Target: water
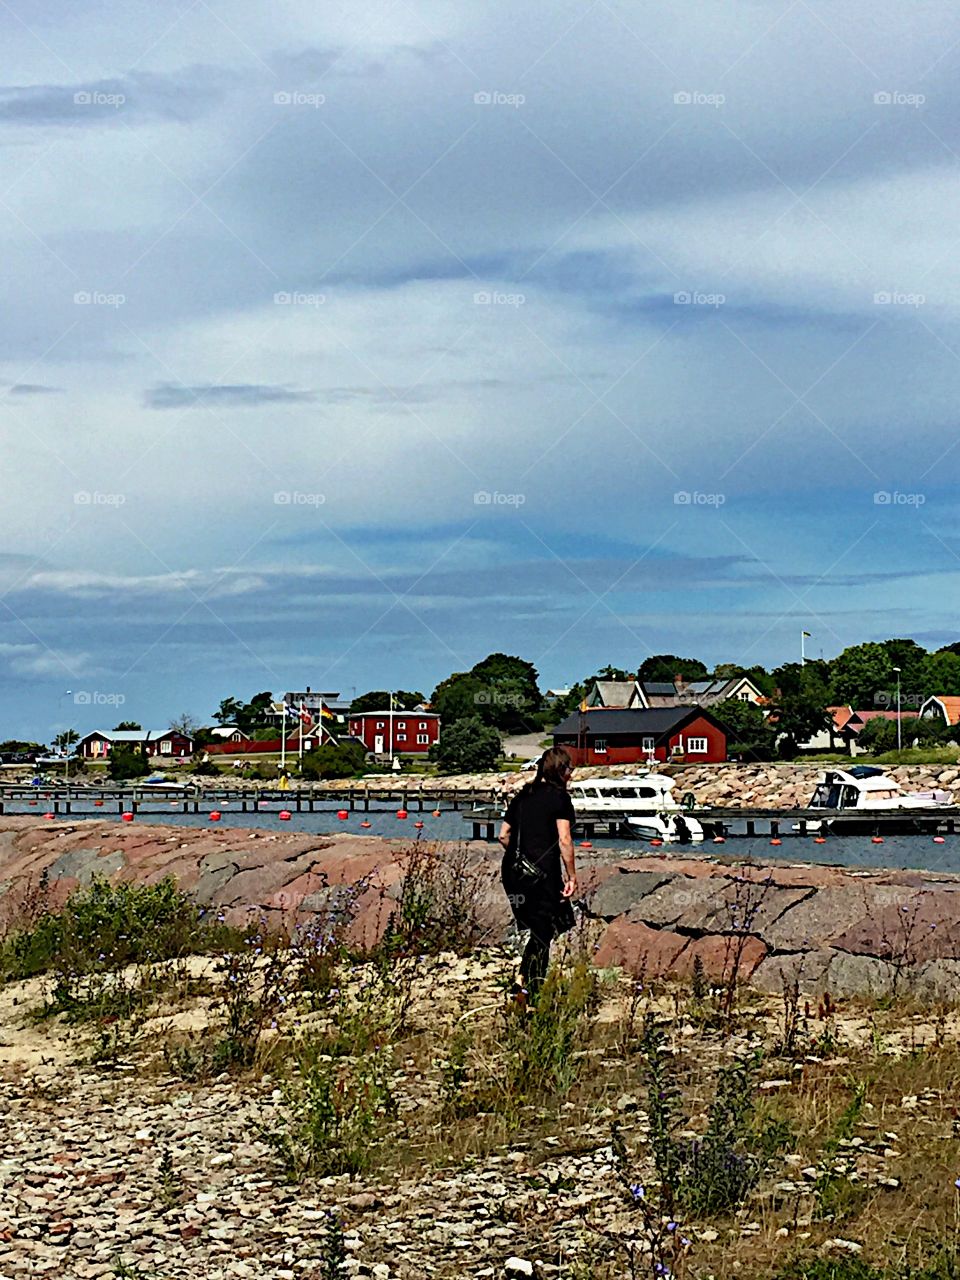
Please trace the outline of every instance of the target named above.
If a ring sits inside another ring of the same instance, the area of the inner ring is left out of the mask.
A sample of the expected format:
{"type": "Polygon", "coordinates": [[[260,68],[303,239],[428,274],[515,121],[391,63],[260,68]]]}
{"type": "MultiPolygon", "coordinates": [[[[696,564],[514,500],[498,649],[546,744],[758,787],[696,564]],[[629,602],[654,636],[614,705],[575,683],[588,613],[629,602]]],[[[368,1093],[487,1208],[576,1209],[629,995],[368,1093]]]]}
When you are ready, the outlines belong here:
{"type": "MultiPolygon", "coordinates": [[[[945,836],[941,845],[928,835],[887,835],[881,844],[874,844],[869,836],[829,836],[824,844],[816,844],[813,837],[784,833],[781,845],[771,845],[768,837],[729,836],[721,845],[708,840],[699,845],[650,847],[645,841],[597,837],[590,842],[594,851],[638,855],[658,853],[679,857],[698,854],[749,857],[757,861],[814,862],[852,867],[907,868],[934,871],[960,872],[960,834],[945,836]]],[[[461,811],[443,810],[438,817],[410,809],[407,820],[397,819],[395,811],[353,812],[345,822],[338,819],[336,808],[299,813],[294,810],[289,821],[278,819],[283,803],[271,804],[268,809],[245,813],[221,805],[221,822],[211,823],[206,814],[184,814],[160,799],[143,804],[134,822],[175,826],[283,831],[321,835],[340,833],[411,839],[463,840],[471,838],[472,828],[461,811]],[[418,832],[414,824],[420,820],[424,827],[418,832]],[[366,829],[359,824],[365,820],[371,824],[366,829]]],[[[53,823],[73,823],[91,818],[120,824],[120,815],[105,810],[90,814],[74,814],[56,818],[53,823]]],[[[8,805],[6,811],[36,817],[44,811],[42,798],[38,806],[8,805]]]]}

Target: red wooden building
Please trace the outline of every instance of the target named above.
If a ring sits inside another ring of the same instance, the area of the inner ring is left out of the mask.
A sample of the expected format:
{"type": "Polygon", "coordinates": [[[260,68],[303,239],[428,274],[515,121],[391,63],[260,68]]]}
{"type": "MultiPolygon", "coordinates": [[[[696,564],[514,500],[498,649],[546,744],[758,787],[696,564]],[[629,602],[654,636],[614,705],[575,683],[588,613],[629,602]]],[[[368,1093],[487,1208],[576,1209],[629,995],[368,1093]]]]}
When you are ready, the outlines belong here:
{"type": "Polygon", "coordinates": [[[653,759],[662,763],[680,759],[689,763],[718,763],[727,760],[727,740],[725,727],[706,711],[698,706],[638,709],[591,708],[573,713],[553,729],[554,745],[568,749],[575,765],[634,764],[653,759]]]}
{"type": "Polygon", "coordinates": [[[112,746],[122,746],[141,749],[149,756],[159,756],[172,759],[186,759],[193,752],[193,741],[191,737],[175,730],[146,730],[133,731],[95,731],[84,736],[77,744],[77,752],[86,759],[103,760],[109,758],[112,746]]]}
{"type": "Polygon", "coordinates": [[[440,717],[435,713],[420,711],[402,711],[397,709],[351,713],[348,718],[349,733],[362,742],[369,752],[379,755],[394,754],[426,754],[430,746],[439,739],[440,717]]]}

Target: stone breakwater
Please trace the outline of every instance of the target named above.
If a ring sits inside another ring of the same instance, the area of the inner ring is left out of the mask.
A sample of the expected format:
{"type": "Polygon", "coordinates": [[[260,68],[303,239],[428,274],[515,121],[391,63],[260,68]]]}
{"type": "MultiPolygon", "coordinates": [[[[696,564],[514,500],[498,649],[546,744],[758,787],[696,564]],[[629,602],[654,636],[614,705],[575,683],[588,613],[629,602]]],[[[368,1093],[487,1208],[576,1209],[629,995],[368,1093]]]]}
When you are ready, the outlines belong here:
{"type": "MultiPolygon", "coordinates": [[[[651,977],[691,975],[698,958],[711,980],[728,979],[735,966],[739,978],[775,992],[795,977],[807,995],[878,995],[909,992],[931,998],[960,994],[960,876],[908,870],[855,870],[809,864],[742,865],[729,859],[658,856],[629,857],[581,851],[582,890],[600,967],[618,966],[651,977]]],[[[223,912],[228,922],[242,924],[256,910],[278,925],[321,913],[341,885],[363,885],[355,901],[352,941],[369,946],[382,934],[398,895],[412,842],[370,837],[138,826],[130,830],[99,822],[47,824],[28,818],[0,818],[0,932],[14,924],[22,898],[45,872],[55,901],[97,875],[151,884],[170,874],[197,902],[223,912]]],[[[486,844],[466,846],[466,867],[476,873],[478,909],[492,942],[504,939],[511,917],[499,883],[497,854],[486,844]]],[[[459,846],[431,844],[441,858],[459,846]]]]}

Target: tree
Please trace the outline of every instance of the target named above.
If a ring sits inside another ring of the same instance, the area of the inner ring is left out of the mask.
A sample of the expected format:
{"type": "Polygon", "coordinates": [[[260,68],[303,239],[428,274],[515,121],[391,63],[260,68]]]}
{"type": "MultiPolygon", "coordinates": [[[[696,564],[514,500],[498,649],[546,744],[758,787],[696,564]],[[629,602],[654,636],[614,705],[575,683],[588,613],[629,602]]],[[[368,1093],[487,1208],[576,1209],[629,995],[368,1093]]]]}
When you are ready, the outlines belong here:
{"type": "Polygon", "coordinates": [[[110,751],[109,760],[109,773],[112,780],[120,781],[144,776],[150,771],[151,766],[147,756],[140,748],[123,745],[114,745],[110,751]]]}
{"type": "Polygon", "coordinates": [[[730,662],[717,664],[713,670],[712,677],[716,679],[729,680],[744,676],[750,679],[763,695],[769,697],[773,695],[776,683],[773,677],[764,667],[757,665],[748,668],[736,663],[730,662]]]}
{"type": "Polygon", "coordinates": [[[130,720],[124,720],[116,725],[113,730],[114,732],[127,731],[138,731],[142,729],[142,725],[140,723],[130,720]]]}
{"type": "Polygon", "coordinates": [[[775,708],[775,724],[780,754],[786,756],[795,755],[800,745],[816,735],[831,728],[833,720],[827,708],[830,703],[830,691],[814,663],[802,667],[797,681],[788,693],[781,692],[775,708]]]}
{"type": "Polygon", "coordinates": [[[193,737],[196,733],[199,727],[199,723],[193,716],[186,712],[182,712],[175,718],[171,722],[169,727],[172,731],[181,733],[189,737],[193,737]]]}
{"type": "Polygon", "coordinates": [[[891,661],[891,672],[893,676],[891,706],[895,708],[896,694],[896,677],[892,668],[900,667],[900,678],[901,696],[905,695],[913,699],[922,692],[924,661],[928,656],[927,651],[913,640],[900,638],[884,641],[882,646],[886,651],[891,661]]]}
{"type": "Polygon", "coordinates": [[[79,735],[74,729],[68,729],[54,736],[53,745],[62,751],[65,751],[79,740],[79,735]]]}
{"type": "Polygon", "coordinates": [[[302,761],[301,776],[309,780],[328,778],[342,778],[354,776],[364,771],[366,762],[366,752],[362,745],[355,743],[334,744],[328,742],[305,754],[302,761]]]}
{"type": "Polygon", "coordinates": [[[710,706],[710,713],[723,724],[727,732],[727,748],[729,756],[735,755],[748,760],[769,760],[774,754],[776,731],[760,707],[747,701],[735,698],[728,698],[710,706]]]}
{"type": "Polygon", "coordinates": [[[874,708],[878,703],[882,706],[890,705],[890,689],[896,685],[889,651],[881,643],[867,642],[846,648],[831,664],[831,674],[834,697],[838,703],[851,705],[854,710],[874,708]]]}
{"type": "Polygon", "coordinates": [[[857,736],[857,745],[863,750],[875,754],[881,754],[888,751],[895,750],[897,741],[897,726],[895,721],[878,716],[869,720],[865,723],[857,736]]]}
{"type": "Polygon", "coordinates": [[[638,678],[645,682],[659,682],[672,683],[678,674],[685,680],[699,680],[707,677],[708,673],[707,667],[698,659],[681,657],[670,654],[660,654],[649,657],[642,662],[638,671],[638,678]]]}
{"type": "Polygon", "coordinates": [[[237,724],[244,705],[237,698],[229,697],[220,701],[218,710],[214,713],[213,718],[222,726],[230,724],[237,724]]]}
{"type": "Polygon", "coordinates": [[[922,668],[920,692],[924,698],[932,696],[960,696],[960,655],[951,649],[943,649],[924,657],[922,668]]]}
{"type": "Polygon", "coordinates": [[[826,705],[831,705],[835,700],[831,677],[831,664],[821,659],[808,659],[802,664],[798,662],[788,662],[774,669],[769,678],[772,682],[774,688],[770,691],[772,696],[788,696],[800,694],[806,680],[813,678],[821,682],[827,691],[828,699],[826,705]]]}
{"type": "Polygon", "coordinates": [[[508,732],[528,730],[541,725],[542,698],[540,693],[536,668],[524,659],[496,652],[478,663],[468,672],[455,673],[439,684],[431,696],[431,706],[441,716],[445,729],[462,719],[479,719],[484,723],[508,732]]]}
{"type": "MultiPolygon", "coordinates": [[[[360,695],[351,702],[350,713],[358,713],[383,710],[388,710],[390,706],[390,691],[384,690],[375,690],[360,695]]],[[[393,694],[395,709],[401,711],[409,711],[425,701],[424,695],[418,691],[395,690],[393,694]]]]}
{"type": "Polygon", "coordinates": [[[430,757],[436,761],[442,773],[469,773],[493,770],[501,753],[500,737],[496,730],[475,716],[459,720],[448,727],[444,727],[440,740],[430,748],[430,757]]]}

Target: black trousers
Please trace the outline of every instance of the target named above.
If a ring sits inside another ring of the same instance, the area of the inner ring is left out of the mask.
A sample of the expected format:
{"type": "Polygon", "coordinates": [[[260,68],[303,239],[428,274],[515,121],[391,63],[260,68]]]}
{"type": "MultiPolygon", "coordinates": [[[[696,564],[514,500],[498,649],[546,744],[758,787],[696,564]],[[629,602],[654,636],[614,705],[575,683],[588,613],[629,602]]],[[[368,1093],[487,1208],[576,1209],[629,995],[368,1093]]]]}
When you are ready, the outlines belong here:
{"type": "Polygon", "coordinates": [[[539,993],[547,974],[549,963],[551,945],[557,933],[554,922],[545,916],[531,922],[530,934],[521,959],[520,970],[524,984],[530,996],[535,999],[539,993]]]}

